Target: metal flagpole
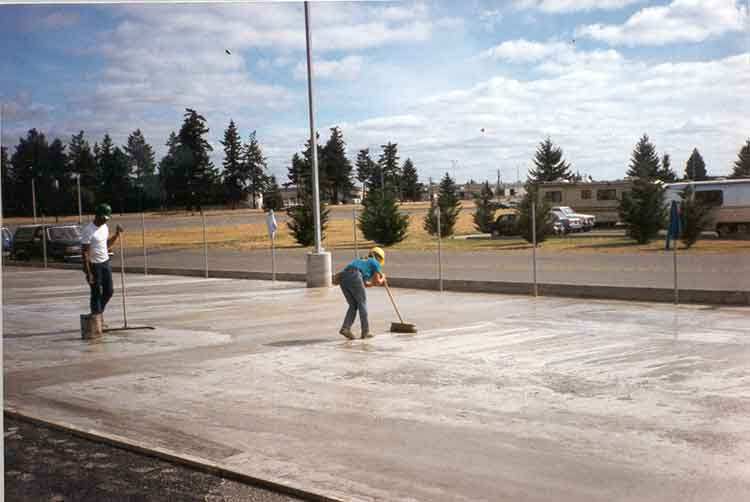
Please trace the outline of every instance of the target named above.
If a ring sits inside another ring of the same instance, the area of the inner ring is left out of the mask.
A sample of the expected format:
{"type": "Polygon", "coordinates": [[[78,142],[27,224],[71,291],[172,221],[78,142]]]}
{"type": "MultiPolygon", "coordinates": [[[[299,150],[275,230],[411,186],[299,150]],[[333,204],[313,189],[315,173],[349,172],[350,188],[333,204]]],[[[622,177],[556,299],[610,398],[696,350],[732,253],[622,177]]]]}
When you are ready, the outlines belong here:
{"type": "Polygon", "coordinates": [[[37,213],[36,206],[37,208],[36,200],[35,179],[32,177],[31,183],[32,187],[32,194],[33,216],[33,223],[36,224],[37,222],[37,213]]]}
{"type": "Polygon", "coordinates": [[[79,222],[79,226],[82,225],[82,205],[81,198],[80,177],[80,172],[77,176],[77,182],[78,204],[78,213],[79,217],[78,222],[79,222]]]}
{"type": "Polygon", "coordinates": [[[537,245],[536,230],[536,204],[537,192],[535,191],[532,199],[530,197],[531,203],[532,233],[533,249],[532,253],[533,269],[533,293],[534,297],[538,297],[537,274],[537,270],[536,249],[537,245]]]}
{"type": "Polygon", "coordinates": [[[442,264],[441,241],[441,236],[442,232],[440,215],[441,211],[438,200],[438,204],[436,204],[437,220],[438,249],[438,267],[439,291],[443,293],[443,285],[442,264]]]}
{"type": "Polygon", "coordinates": [[[356,203],[354,203],[353,206],[352,210],[353,218],[353,226],[354,248],[354,258],[357,259],[358,257],[358,251],[357,230],[356,223],[357,219],[356,208],[356,203]]]}
{"type": "Polygon", "coordinates": [[[44,214],[42,214],[41,218],[42,228],[43,250],[43,258],[44,268],[46,269],[48,265],[47,252],[47,227],[46,229],[44,214]]]}
{"type": "Polygon", "coordinates": [[[311,38],[310,32],[309,9],[309,2],[305,1],[304,4],[305,24],[308,91],[310,134],[311,151],[312,161],[312,171],[314,220],[315,254],[321,254],[323,250],[321,242],[319,183],[317,151],[317,141],[314,123],[314,115],[312,77],[311,38]]]}

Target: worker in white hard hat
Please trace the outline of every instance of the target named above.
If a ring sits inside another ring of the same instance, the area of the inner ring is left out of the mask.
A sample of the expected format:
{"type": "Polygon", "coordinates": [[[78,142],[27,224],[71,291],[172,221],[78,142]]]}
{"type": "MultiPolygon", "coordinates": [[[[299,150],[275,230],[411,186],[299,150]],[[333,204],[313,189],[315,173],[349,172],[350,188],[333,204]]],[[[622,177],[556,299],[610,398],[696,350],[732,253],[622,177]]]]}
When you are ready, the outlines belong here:
{"type": "Polygon", "coordinates": [[[339,275],[340,286],[349,306],[341,329],[339,333],[348,339],[354,339],[351,329],[358,311],[360,318],[362,340],[373,336],[369,329],[366,292],[367,287],[385,285],[385,276],[383,272],[383,267],[385,263],[385,253],[381,247],[373,247],[366,257],[352,261],[339,275]]]}

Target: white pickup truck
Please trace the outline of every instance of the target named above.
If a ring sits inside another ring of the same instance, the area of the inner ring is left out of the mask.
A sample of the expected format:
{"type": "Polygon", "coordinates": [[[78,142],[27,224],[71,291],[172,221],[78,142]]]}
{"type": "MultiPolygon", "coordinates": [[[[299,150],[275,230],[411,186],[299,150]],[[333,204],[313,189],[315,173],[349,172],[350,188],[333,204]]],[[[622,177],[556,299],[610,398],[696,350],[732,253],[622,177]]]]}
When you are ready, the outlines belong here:
{"type": "Polygon", "coordinates": [[[593,229],[595,225],[596,219],[595,215],[585,214],[581,214],[574,211],[571,207],[567,206],[558,206],[551,208],[551,210],[560,212],[566,216],[570,218],[577,218],[581,220],[583,226],[582,231],[589,231],[593,229]]]}

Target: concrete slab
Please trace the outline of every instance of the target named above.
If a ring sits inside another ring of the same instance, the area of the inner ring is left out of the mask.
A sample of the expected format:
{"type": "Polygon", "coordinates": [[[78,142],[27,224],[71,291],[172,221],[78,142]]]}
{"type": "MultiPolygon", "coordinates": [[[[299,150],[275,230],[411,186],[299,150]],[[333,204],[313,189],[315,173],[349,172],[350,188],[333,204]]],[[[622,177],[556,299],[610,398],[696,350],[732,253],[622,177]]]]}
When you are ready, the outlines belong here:
{"type": "MultiPolygon", "coordinates": [[[[750,310],[739,308],[674,307],[666,305],[399,290],[394,292],[407,321],[418,324],[418,335],[385,334],[393,315],[384,290],[369,289],[372,322],[377,335],[373,340],[348,342],[336,334],[346,306],[338,290],[310,290],[288,283],[128,275],[129,323],[156,325],[157,330],[109,334],[101,345],[76,339],[74,332],[87,300],[79,271],[6,269],[3,282],[6,407],[199,458],[240,472],[343,500],[639,500],[750,500],[750,310]]],[[[119,298],[116,294],[106,316],[110,324],[118,324],[119,298]]]]}

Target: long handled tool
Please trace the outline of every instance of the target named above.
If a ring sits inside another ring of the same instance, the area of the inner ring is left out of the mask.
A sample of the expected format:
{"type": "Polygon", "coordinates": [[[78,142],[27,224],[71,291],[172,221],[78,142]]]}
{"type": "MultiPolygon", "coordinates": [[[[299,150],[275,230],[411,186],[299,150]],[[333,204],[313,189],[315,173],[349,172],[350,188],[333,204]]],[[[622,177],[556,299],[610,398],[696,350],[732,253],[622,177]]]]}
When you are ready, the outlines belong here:
{"type": "Polygon", "coordinates": [[[392,304],[396,312],[398,317],[401,322],[400,323],[392,322],[390,329],[391,332],[411,333],[416,333],[417,331],[415,324],[405,323],[398,309],[392,294],[388,286],[387,282],[384,282],[384,285],[389,297],[392,304]]]}
{"type": "Polygon", "coordinates": [[[119,328],[109,328],[103,331],[107,332],[133,330],[138,330],[145,329],[152,330],[156,328],[149,326],[128,326],[127,316],[126,299],[125,269],[124,256],[124,237],[120,236],[120,263],[121,285],[122,300],[123,320],[123,327],[119,328]]]}

